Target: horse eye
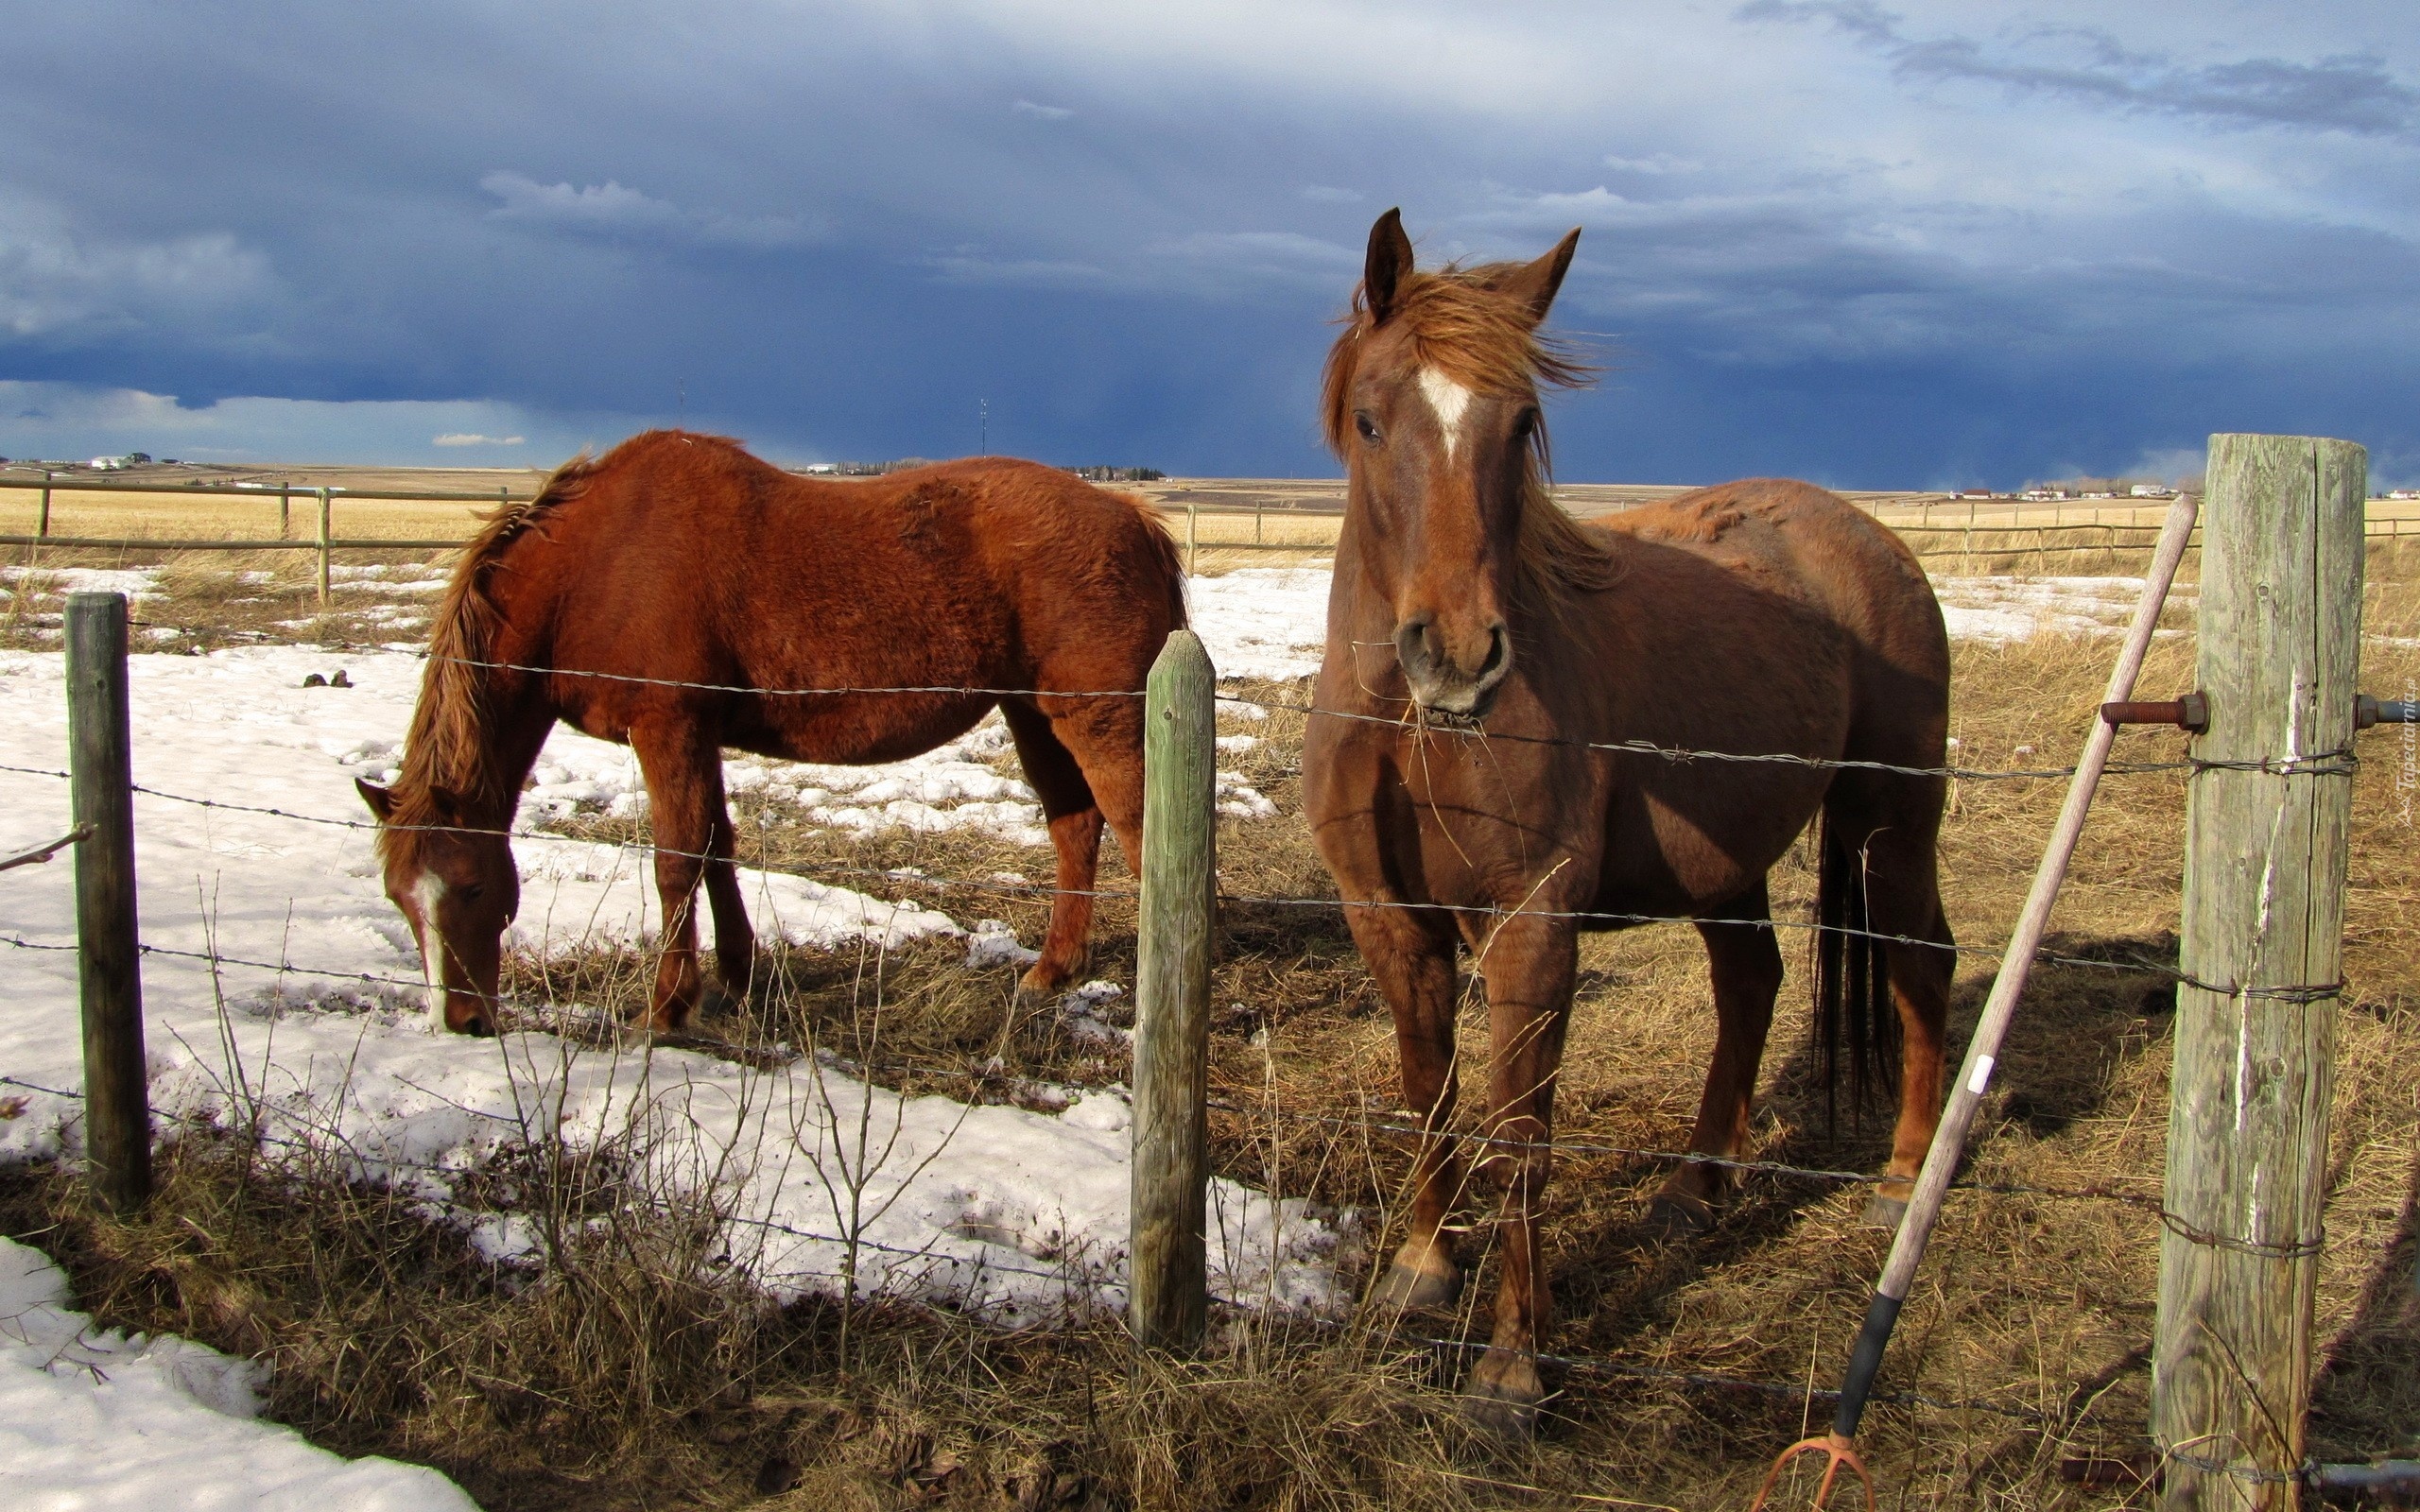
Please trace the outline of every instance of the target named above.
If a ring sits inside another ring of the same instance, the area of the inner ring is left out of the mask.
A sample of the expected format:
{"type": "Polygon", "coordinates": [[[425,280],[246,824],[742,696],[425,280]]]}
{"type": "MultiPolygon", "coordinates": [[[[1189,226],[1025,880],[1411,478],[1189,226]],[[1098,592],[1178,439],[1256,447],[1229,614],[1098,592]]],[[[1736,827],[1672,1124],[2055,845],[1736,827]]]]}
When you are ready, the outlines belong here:
{"type": "Polygon", "coordinates": [[[484,884],[470,884],[460,889],[463,897],[468,900],[475,900],[481,897],[484,891],[484,884]]]}
{"type": "Polygon", "coordinates": [[[1358,411],[1355,416],[1357,430],[1364,441],[1375,445],[1381,440],[1381,433],[1373,417],[1367,411],[1358,411]]]}
{"type": "Polygon", "coordinates": [[[1516,418],[1513,429],[1513,437],[1516,441],[1526,440],[1535,430],[1540,419],[1538,411],[1533,407],[1525,407],[1516,418]]]}

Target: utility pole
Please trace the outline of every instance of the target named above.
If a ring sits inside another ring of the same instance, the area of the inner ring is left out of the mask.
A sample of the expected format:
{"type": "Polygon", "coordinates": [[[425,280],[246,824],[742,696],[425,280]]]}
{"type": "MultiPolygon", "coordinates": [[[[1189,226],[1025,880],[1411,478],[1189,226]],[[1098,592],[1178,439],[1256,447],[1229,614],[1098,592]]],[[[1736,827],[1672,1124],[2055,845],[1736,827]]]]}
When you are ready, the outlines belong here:
{"type": "Polygon", "coordinates": [[[978,455],[988,455],[988,399],[978,399],[978,455]]]}

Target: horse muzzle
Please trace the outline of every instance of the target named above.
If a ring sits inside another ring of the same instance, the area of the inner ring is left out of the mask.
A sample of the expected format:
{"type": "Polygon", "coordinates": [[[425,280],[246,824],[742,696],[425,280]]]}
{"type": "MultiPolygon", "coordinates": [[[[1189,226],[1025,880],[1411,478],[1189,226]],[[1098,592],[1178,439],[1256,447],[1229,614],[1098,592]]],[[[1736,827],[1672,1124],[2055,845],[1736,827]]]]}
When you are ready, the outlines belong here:
{"type": "Polygon", "coordinates": [[[1413,699],[1425,713],[1450,724],[1475,724],[1486,714],[1511,668],[1512,654],[1507,627],[1501,619],[1491,620],[1478,635],[1449,638],[1433,614],[1423,612],[1401,621],[1394,633],[1395,648],[1413,699]]]}

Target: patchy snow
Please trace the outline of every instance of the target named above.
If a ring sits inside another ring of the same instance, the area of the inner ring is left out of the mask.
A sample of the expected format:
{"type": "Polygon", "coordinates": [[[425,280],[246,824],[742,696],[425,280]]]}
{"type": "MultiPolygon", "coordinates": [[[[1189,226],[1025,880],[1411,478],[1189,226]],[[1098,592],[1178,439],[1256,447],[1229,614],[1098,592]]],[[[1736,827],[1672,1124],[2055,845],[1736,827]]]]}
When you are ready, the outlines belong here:
{"type": "MultiPolygon", "coordinates": [[[[1932,584],[1952,639],[2001,644],[2030,640],[2038,634],[2094,635],[2120,633],[2131,621],[2145,585],[2139,577],[1934,577],[1932,584]]],[[[2197,599],[2194,584],[2172,585],[2168,601],[2170,606],[2191,606],[2197,599]]]]}
{"type": "Polygon", "coordinates": [[[83,592],[120,593],[134,600],[154,594],[161,567],[107,569],[0,565],[0,582],[14,586],[31,581],[37,598],[62,597],[67,593],[83,592]]]}
{"type": "Polygon", "coordinates": [[[437,1470],[375,1457],[351,1461],[313,1446],[290,1429],[258,1420],[261,1366],[172,1335],[144,1336],[95,1330],[87,1314],[72,1310],[67,1279],[53,1263],[34,1249],[0,1237],[0,1498],[22,1512],[176,1508],[314,1512],[335,1507],[371,1512],[475,1512],[475,1503],[437,1470]]]}
{"type": "MultiPolygon", "coordinates": [[[[671,1201],[711,1196],[732,1216],[731,1254],[776,1296],[835,1289],[855,1238],[859,1289],[945,1299],[1014,1322],[1121,1297],[1130,1177],[1124,1135],[1014,1107],[967,1107],[941,1097],[902,1098],[813,1057],[758,1070],[689,1050],[596,1047],[605,1024],[569,1008],[564,1037],[532,1029],[481,1041],[429,1032],[413,940],[382,889],[352,779],[391,775],[423,663],[400,653],[272,646],[131,660],[137,782],[323,821],[136,798],[151,1095],[166,1120],[191,1115],[256,1125],[272,1143],[335,1150],[360,1175],[399,1185],[470,1226],[481,1251],[502,1261],[528,1254],[531,1226],[457,1203],[458,1174],[541,1129],[623,1154],[647,1190],[671,1201]],[[304,676],[343,668],[353,686],[302,688],[304,676]],[[220,968],[161,950],[222,956],[220,968]]],[[[40,1158],[81,1147],[76,1100],[79,1071],[71,868],[62,862],[0,877],[0,1159],[40,1158]]],[[[514,843],[525,882],[515,937],[531,950],[646,942],[660,920],[646,851],[527,832],[566,813],[627,802],[639,789],[628,751],[558,730],[543,754],[514,843]]],[[[978,731],[921,762],[866,770],[735,761],[733,784],[835,816],[920,802],[939,816],[983,805],[990,824],[1020,787],[980,760],[1002,737],[978,731]]],[[[1325,1308],[1339,1301],[1329,1256],[1338,1233],[1295,1203],[1220,1182],[1214,1193],[1213,1283],[1225,1295],[1325,1308]]],[[[742,868],[742,884],[759,931],[826,948],[871,951],[963,931],[942,913],[832,885],[742,868]]],[[[0,763],[44,769],[64,765],[64,707],[59,657],[0,652],[0,763]]],[[[67,784],[53,777],[0,771],[0,850],[51,839],[67,827],[67,784]]],[[[997,972],[1004,1004],[1013,969],[1030,957],[1004,925],[977,926],[969,969],[997,972]]],[[[1221,802],[1265,808],[1267,799],[1231,782],[1221,802]]]]}
{"type": "Polygon", "coordinates": [[[1189,581],[1189,623],[1202,641],[1219,677],[1222,679],[1286,680],[1315,675],[1324,651],[1326,610],[1331,572],[1325,567],[1245,568],[1212,577],[1195,577],[1189,581]]]}

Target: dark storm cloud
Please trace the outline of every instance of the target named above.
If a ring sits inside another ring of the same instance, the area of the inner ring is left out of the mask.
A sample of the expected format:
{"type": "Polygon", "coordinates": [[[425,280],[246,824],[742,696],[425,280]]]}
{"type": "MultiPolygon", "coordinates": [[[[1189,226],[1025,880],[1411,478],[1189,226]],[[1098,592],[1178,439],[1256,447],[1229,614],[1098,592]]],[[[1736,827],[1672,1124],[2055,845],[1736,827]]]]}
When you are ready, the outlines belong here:
{"type": "Polygon", "coordinates": [[[2307,63],[2270,56],[2188,67],[2161,53],[2130,50],[2105,30],[2088,26],[2029,27],[1996,50],[1973,38],[1956,35],[1915,39],[1905,31],[1900,16],[1864,0],[1753,0],[1736,12],[1742,21],[1822,22],[1884,53],[1902,77],[1919,79],[1984,81],[2114,108],[2175,113],[2246,126],[2269,125],[2375,134],[2408,133],[2420,119],[2420,93],[2394,77],[2379,57],[2358,53],[2326,56],[2307,63]]]}
{"type": "Polygon", "coordinates": [[[2394,5],[2299,9],[2246,0],[2221,24],[2183,4],[2104,10],[2051,0],[2017,32],[1969,24],[1969,8],[1761,5],[1732,14],[1546,1],[1506,8],[1208,0],[1182,9],[974,0],[908,8],[763,0],[680,14],[619,4],[331,9],[248,0],[200,9],[100,0],[16,18],[11,89],[0,95],[0,452],[90,455],[146,426],[178,427],[180,452],[322,446],[432,462],[466,454],[434,438],[478,436],[551,455],[673,418],[737,431],[779,456],[943,455],[971,448],[985,400],[992,445],[1054,458],[1236,472],[1326,470],[1309,418],[1317,369],[1375,213],[1400,203],[1426,258],[1533,256],[1571,224],[1587,228],[1559,317],[1597,339],[1613,369],[1602,388],[1556,402],[1557,455],[1567,477],[1700,477],[1768,470],[1876,483],[2020,478],[2067,461],[2113,469],[2224,425],[2352,433],[2420,473],[2420,425],[2404,413],[2420,327],[2413,101],[2394,5]]]}

